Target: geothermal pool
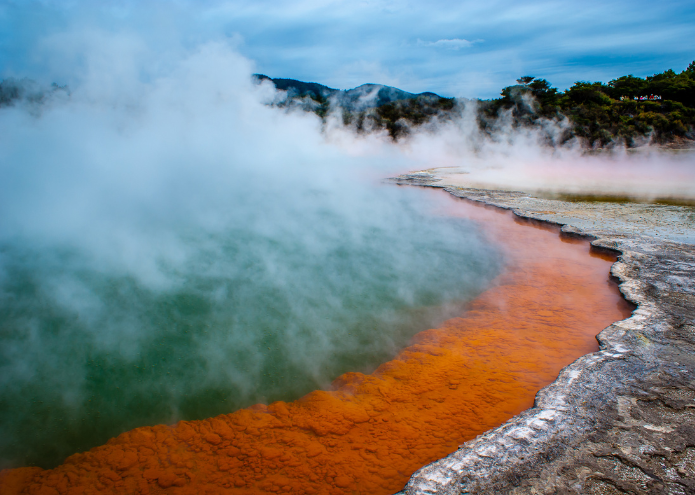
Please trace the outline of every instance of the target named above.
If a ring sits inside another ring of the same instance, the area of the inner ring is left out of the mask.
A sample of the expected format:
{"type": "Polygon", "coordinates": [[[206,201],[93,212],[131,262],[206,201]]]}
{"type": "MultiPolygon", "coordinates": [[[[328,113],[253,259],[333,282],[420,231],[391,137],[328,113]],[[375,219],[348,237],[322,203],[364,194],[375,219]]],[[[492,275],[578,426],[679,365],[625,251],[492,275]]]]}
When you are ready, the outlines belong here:
{"type": "MultiPolygon", "coordinates": [[[[338,252],[319,259],[330,268],[306,263],[307,252],[297,253],[295,269],[320,290],[312,297],[298,291],[307,306],[298,310],[285,299],[298,292],[296,284],[271,290],[252,293],[235,306],[222,297],[219,307],[209,301],[220,283],[212,274],[182,285],[183,295],[155,294],[164,300],[136,291],[142,307],[156,306],[163,316],[139,354],[128,349],[108,354],[81,352],[79,344],[66,349],[65,360],[78,355],[90,373],[81,378],[92,395],[71,409],[54,397],[50,406],[34,406],[42,396],[51,398],[50,389],[27,381],[32,400],[21,402],[33,419],[18,426],[4,456],[50,466],[63,455],[94,445],[136,424],[170,423],[132,430],[50,471],[28,468],[6,472],[3,483],[10,494],[27,485],[29,489],[79,487],[117,493],[344,493],[389,494],[400,490],[414,470],[455,450],[459,445],[531,406],[537,390],[555,379],[560,369],[580,356],[598,349],[594,336],[611,322],[627,317],[631,310],[608,275],[613,256],[591,251],[588,241],[562,238],[556,228],[519,221],[511,213],[472,205],[437,191],[397,188],[407,219],[393,219],[398,227],[383,233],[368,228],[359,242],[336,234],[338,252]],[[236,313],[254,307],[272,317],[249,316],[246,330],[257,336],[244,347],[223,337],[236,313]],[[295,342],[272,326],[290,327],[299,313],[313,316],[290,335],[304,337],[295,342]],[[211,373],[203,373],[207,352],[212,356],[211,373]],[[209,419],[172,424],[175,420],[216,416],[209,419]],[[258,361],[251,367],[236,364],[252,357],[258,361]],[[241,373],[247,388],[238,385],[233,373],[241,373]],[[357,245],[363,248],[356,260],[350,257],[357,245]],[[19,447],[24,434],[32,448],[19,447]],[[323,330],[312,334],[312,324],[323,330]]],[[[276,273],[251,272],[269,284],[276,273]]],[[[4,407],[5,429],[13,415],[4,407]]]]}
{"type": "Polygon", "coordinates": [[[156,274],[140,278],[119,269],[89,264],[78,249],[7,243],[0,252],[0,319],[3,328],[0,337],[0,467],[33,465],[45,468],[55,467],[70,455],[100,445],[116,435],[139,426],[206,418],[263,402],[291,401],[317,389],[325,388],[341,374],[350,371],[370,372],[396,355],[415,333],[440,323],[485,288],[499,272],[503,262],[494,246],[471,220],[443,215],[441,198],[413,190],[363,186],[360,201],[371,209],[333,204],[316,194],[312,198],[292,199],[303,204],[291,222],[276,211],[288,205],[255,204],[260,211],[233,220],[222,229],[180,232],[177,241],[186,254],[180,259],[157,260],[162,266],[156,274]]]}

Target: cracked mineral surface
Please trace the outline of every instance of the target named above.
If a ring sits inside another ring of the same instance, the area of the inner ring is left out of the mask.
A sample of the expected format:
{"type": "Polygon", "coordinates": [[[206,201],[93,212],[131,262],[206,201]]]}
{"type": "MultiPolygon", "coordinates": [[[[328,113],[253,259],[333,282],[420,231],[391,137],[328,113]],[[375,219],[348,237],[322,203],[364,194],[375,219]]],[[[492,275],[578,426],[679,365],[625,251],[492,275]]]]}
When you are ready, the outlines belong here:
{"type": "Polygon", "coordinates": [[[436,170],[410,173],[391,180],[396,183],[440,187],[455,196],[513,211],[517,216],[561,225],[564,234],[593,237],[592,246],[621,253],[611,270],[626,298],[638,306],[630,318],[612,324],[599,334],[600,351],[585,355],[562,370],[558,378],[537,394],[534,406],[499,427],[461,445],[456,452],[417,471],[400,494],[503,494],[695,494],[695,246],[695,211],[692,207],[634,203],[574,202],[541,199],[522,192],[462,188],[462,182],[439,177],[436,170]]]}

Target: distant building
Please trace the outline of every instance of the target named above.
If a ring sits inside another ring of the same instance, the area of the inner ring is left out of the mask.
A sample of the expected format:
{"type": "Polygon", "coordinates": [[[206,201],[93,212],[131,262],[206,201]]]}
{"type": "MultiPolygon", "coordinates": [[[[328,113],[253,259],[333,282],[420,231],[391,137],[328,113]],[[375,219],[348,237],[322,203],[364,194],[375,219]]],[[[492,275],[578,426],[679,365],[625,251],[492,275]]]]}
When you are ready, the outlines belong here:
{"type": "MultiPolygon", "coordinates": [[[[632,98],[635,101],[657,101],[662,99],[663,98],[659,95],[650,95],[646,96],[636,96],[632,98]]],[[[622,101],[629,101],[631,97],[625,96],[621,96],[620,99],[622,101]]]]}

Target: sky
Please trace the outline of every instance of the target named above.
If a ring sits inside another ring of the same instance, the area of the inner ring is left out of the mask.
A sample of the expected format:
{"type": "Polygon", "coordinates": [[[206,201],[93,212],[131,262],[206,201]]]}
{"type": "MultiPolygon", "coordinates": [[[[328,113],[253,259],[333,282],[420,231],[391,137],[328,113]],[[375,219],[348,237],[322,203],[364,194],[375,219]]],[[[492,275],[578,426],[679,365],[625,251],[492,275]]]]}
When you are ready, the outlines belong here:
{"type": "Polygon", "coordinates": [[[208,41],[226,41],[254,63],[256,71],[272,76],[318,82],[341,90],[367,83],[389,84],[411,92],[432,91],[445,96],[492,98],[523,74],[545,78],[563,90],[578,80],[607,81],[625,74],[645,76],[671,68],[681,72],[695,57],[695,1],[589,0],[584,2],[491,0],[487,1],[301,0],[288,1],[272,0],[173,0],[119,0],[91,1],[69,0],[4,0],[0,2],[0,77],[27,76],[37,79],[55,78],[57,83],[73,83],[71,75],[60,70],[79,61],[79,54],[72,53],[70,63],[57,64],[55,55],[46,55],[58,45],[81,45],[76,33],[138,34],[140,49],[157,53],[157,64],[179,56],[175,53],[208,41]]]}

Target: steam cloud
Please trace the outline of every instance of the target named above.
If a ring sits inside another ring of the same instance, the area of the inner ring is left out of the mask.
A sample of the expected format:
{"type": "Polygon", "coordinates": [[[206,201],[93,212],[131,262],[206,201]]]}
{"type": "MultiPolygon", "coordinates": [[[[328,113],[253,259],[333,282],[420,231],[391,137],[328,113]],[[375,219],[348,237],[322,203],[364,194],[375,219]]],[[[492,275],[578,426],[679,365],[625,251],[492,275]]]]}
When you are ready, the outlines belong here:
{"type": "Polygon", "coordinates": [[[378,179],[412,167],[409,160],[379,136],[363,140],[344,132],[324,133],[320,119],[303,111],[284,112],[266,105],[277,98],[274,87],[252,83],[253,65],[224,43],[206,43],[153,71],[137,38],[69,33],[60,40],[70,56],[77,49],[87,62],[70,89],[0,109],[0,125],[5,131],[0,141],[0,312],[2,319],[0,374],[0,465],[50,465],[134,426],[210,416],[262,401],[294,399],[348,371],[370,371],[405,345],[412,334],[439,322],[457,304],[478,294],[500,269],[495,253],[472,224],[439,216],[442,199],[417,191],[380,186],[378,179]]]}

